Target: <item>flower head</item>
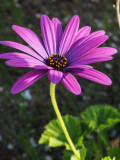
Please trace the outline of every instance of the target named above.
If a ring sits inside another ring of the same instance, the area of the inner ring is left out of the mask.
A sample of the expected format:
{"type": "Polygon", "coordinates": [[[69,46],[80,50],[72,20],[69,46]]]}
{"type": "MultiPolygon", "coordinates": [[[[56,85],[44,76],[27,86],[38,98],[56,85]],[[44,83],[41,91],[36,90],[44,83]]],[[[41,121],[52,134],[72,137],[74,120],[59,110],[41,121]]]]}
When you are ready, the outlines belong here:
{"type": "Polygon", "coordinates": [[[63,33],[62,28],[60,21],[56,18],[54,18],[51,21],[47,15],[42,15],[40,21],[42,35],[43,41],[31,30],[27,28],[14,25],[12,27],[15,32],[32,48],[28,47],[19,43],[14,42],[10,41],[1,41],[0,44],[1,44],[17,49],[23,52],[12,52],[0,54],[0,59],[10,59],[6,61],[7,66],[20,67],[29,67],[34,69],[26,74],[16,81],[11,90],[11,94],[16,94],[21,91],[28,87],[47,73],[48,73],[48,77],[51,82],[56,84],[60,82],[70,91],[76,95],[81,93],[81,88],[77,80],[72,74],[100,83],[106,85],[111,85],[112,81],[104,74],[94,69],[88,64],[106,61],[113,59],[112,55],[118,52],[116,49],[109,47],[98,47],[108,39],[108,37],[103,30],[98,31],[90,33],[91,29],[88,25],[79,29],[79,16],[76,15],[71,18],[63,33]]]}

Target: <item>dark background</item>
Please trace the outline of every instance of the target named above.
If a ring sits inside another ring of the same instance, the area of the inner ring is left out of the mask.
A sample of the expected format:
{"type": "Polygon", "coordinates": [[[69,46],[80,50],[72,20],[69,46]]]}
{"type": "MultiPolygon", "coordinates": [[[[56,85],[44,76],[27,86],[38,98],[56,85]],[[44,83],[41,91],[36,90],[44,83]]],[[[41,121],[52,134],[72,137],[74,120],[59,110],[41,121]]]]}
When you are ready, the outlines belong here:
{"type": "MultiPolygon", "coordinates": [[[[51,120],[56,117],[52,107],[49,95],[49,82],[47,76],[43,78],[38,81],[33,85],[24,91],[16,95],[11,95],[10,90],[15,81],[30,69],[8,67],[4,65],[4,60],[1,60],[0,63],[0,160],[61,160],[62,152],[61,153],[62,148],[58,149],[52,149],[44,145],[40,146],[37,144],[40,136],[44,129],[44,126],[51,120]]],[[[58,17],[61,21],[64,29],[67,23],[72,16],[76,14],[80,15],[81,22],[80,27],[87,25],[92,27],[92,31],[101,30],[101,29],[105,30],[110,37],[108,41],[103,46],[110,46],[116,48],[120,51],[120,45],[119,40],[120,34],[117,22],[116,11],[114,7],[115,3],[115,0],[53,0],[0,0],[0,40],[7,40],[16,41],[25,44],[24,41],[15,34],[11,27],[14,23],[15,24],[23,26],[30,28],[34,31],[40,36],[41,36],[39,23],[41,14],[47,14],[50,18],[54,17],[58,17]]],[[[57,99],[62,115],[69,114],[76,116],[83,110],[91,105],[96,104],[107,104],[111,105],[119,110],[120,108],[120,94],[119,90],[120,82],[120,58],[119,53],[114,56],[114,60],[102,63],[94,64],[95,68],[107,74],[111,78],[113,82],[112,86],[106,86],[80,78],[78,80],[82,87],[82,94],[78,96],[74,95],[67,90],[60,84],[58,84],[56,92],[57,96],[57,99]]],[[[8,47],[0,45],[0,53],[8,52],[15,50],[8,47]]]]}

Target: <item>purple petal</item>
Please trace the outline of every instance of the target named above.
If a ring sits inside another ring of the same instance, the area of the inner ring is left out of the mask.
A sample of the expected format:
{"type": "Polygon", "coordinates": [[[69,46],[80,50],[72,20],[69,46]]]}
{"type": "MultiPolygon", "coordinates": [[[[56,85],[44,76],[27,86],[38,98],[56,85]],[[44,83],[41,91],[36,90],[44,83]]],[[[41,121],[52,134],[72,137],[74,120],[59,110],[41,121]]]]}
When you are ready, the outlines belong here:
{"type": "Polygon", "coordinates": [[[95,48],[95,49],[91,51],[86,54],[85,54],[80,58],[82,59],[83,58],[87,58],[85,59],[89,58],[87,59],[92,58],[97,58],[106,56],[110,56],[116,54],[118,52],[115,48],[107,47],[101,47],[99,48],[95,48]]]}
{"type": "Polygon", "coordinates": [[[99,47],[101,48],[97,48],[91,51],[86,54],[85,54],[82,56],[80,58],[77,62],[74,63],[74,65],[79,64],[83,64],[81,65],[85,64],[88,64],[100,62],[105,61],[111,60],[114,58],[110,56],[113,55],[118,52],[117,51],[117,50],[113,48],[109,47],[99,47]]]}
{"type": "Polygon", "coordinates": [[[11,59],[7,61],[6,64],[10,66],[17,67],[33,67],[37,65],[44,66],[46,66],[44,63],[37,59],[35,59],[35,58],[23,53],[12,52],[8,53],[0,54],[0,58],[3,59],[11,59]]]}
{"type": "Polygon", "coordinates": [[[43,66],[47,68],[47,66],[42,63],[43,64],[39,63],[39,61],[32,59],[25,59],[27,60],[23,59],[20,58],[18,59],[9,60],[5,62],[6,64],[6,65],[14,67],[26,67],[35,68],[35,66],[39,66],[37,65],[42,66],[43,66]]]}
{"type": "Polygon", "coordinates": [[[65,68],[65,70],[76,69],[92,69],[93,67],[89,65],[78,65],[74,64],[74,65],[69,66],[65,68]]]}
{"type": "Polygon", "coordinates": [[[91,70],[87,70],[75,71],[71,72],[74,73],[74,74],[79,76],[90,80],[101,84],[107,85],[111,85],[112,83],[111,79],[107,76],[101,72],[98,71],[94,69],[89,69],[91,70]]]}
{"type": "Polygon", "coordinates": [[[38,59],[29,55],[25,54],[26,53],[14,52],[9,52],[7,53],[0,54],[0,58],[3,59],[15,59],[19,58],[28,59],[33,59],[38,61],[42,64],[44,63],[42,62],[38,59]]]}
{"type": "Polygon", "coordinates": [[[47,51],[49,56],[52,54],[56,54],[56,42],[55,38],[54,29],[51,21],[47,15],[42,15],[40,20],[41,28],[42,35],[45,47],[47,51]]]}
{"type": "Polygon", "coordinates": [[[114,59],[113,58],[112,56],[103,56],[105,57],[91,58],[86,59],[86,58],[78,60],[78,61],[71,64],[72,66],[73,64],[76,65],[81,64],[82,65],[94,63],[102,62],[110,60],[114,59]]]}
{"type": "Polygon", "coordinates": [[[66,59],[67,58],[69,63],[72,63],[79,60],[82,55],[83,57],[83,55],[88,53],[89,52],[93,50],[99,46],[103,43],[109,38],[107,37],[109,36],[106,35],[102,36],[92,39],[91,40],[86,42],[86,41],[83,43],[78,47],[77,47],[75,51],[74,50],[71,57],[67,57],[66,55],[66,59]]]}
{"type": "Polygon", "coordinates": [[[82,44],[86,43],[95,38],[103,36],[105,33],[105,31],[101,30],[99,31],[97,31],[92,33],[87,36],[82,38],[74,43],[72,47],[71,48],[67,54],[66,52],[66,56],[69,57],[73,56],[73,54],[82,44]]]}
{"type": "Polygon", "coordinates": [[[79,95],[81,92],[81,88],[78,82],[74,76],[72,74],[68,73],[64,73],[63,77],[61,81],[61,82],[68,90],[76,95],[79,95]]]}
{"type": "Polygon", "coordinates": [[[66,53],[70,48],[74,40],[74,38],[75,38],[78,31],[79,23],[79,16],[76,15],[72,17],[67,25],[63,34],[62,37],[60,44],[59,53],[62,55],[66,53]]]}
{"type": "Polygon", "coordinates": [[[12,95],[13,94],[16,94],[22,91],[28,87],[39,79],[47,73],[47,70],[35,70],[31,71],[24,75],[19,79],[16,81],[11,90],[12,95]]]}
{"type": "Polygon", "coordinates": [[[39,65],[37,65],[33,68],[36,69],[49,69],[47,70],[52,69],[54,68],[49,66],[43,65],[45,66],[39,65]]]}
{"type": "Polygon", "coordinates": [[[87,38],[86,36],[86,41],[87,39],[90,40],[97,37],[104,35],[105,35],[105,31],[104,30],[100,30],[98,31],[92,32],[87,38]]]}
{"type": "Polygon", "coordinates": [[[85,27],[80,28],[75,38],[74,43],[78,40],[84,37],[88,36],[91,30],[91,27],[87,26],[83,26],[85,27]]]}
{"type": "Polygon", "coordinates": [[[31,30],[27,28],[18,26],[17,25],[13,25],[12,27],[15,32],[25,41],[35,50],[39,53],[40,56],[44,58],[47,58],[48,56],[43,46],[41,39],[31,30]]]}
{"type": "Polygon", "coordinates": [[[36,58],[41,60],[42,62],[43,60],[43,59],[42,56],[41,58],[39,54],[34,51],[30,48],[26,46],[16,42],[8,41],[0,41],[0,45],[1,44],[14,48],[24,52],[36,58]]]}
{"type": "Polygon", "coordinates": [[[59,82],[61,79],[63,75],[63,72],[55,70],[49,70],[48,73],[48,77],[50,81],[51,82],[56,84],[59,83],[59,82]]]}
{"type": "Polygon", "coordinates": [[[62,26],[60,21],[58,20],[60,19],[54,18],[52,20],[55,36],[56,42],[56,53],[59,53],[59,47],[62,35],[63,31],[62,33],[62,26]]]}

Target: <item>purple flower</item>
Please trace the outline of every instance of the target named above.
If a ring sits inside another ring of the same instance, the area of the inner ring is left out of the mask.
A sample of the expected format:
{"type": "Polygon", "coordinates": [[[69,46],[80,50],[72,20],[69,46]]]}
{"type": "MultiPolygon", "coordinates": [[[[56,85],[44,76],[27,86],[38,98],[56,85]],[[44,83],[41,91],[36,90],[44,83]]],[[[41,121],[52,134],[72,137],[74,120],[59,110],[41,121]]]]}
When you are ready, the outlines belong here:
{"type": "Polygon", "coordinates": [[[94,69],[88,64],[99,62],[111,60],[113,59],[112,55],[118,52],[116,49],[109,47],[98,47],[108,39],[108,37],[103,30],[98,31],[90,33],[91,29],[88,25],[79,29],[79,16],[76,15],[71,18],[63,33],[62,28],[60,21],[56,18],[54,18],[51,21],[47,15],[42,15],[40,21],[42,35],[43,41],[31,30],[27,28],[14,25],[12,27],[15,32],[32,48],[28,47],[19,43],[14,42],[10,41],[1,41],[0,44],[1,44],[20,50],[22,52],[12,52],[0,54],[0,59],[10,59],[6,61],[7,66],[20,67],[29,67],[34,69],[26,74],[16,81],[11,90],[11,94],[16,94],[21,91],[25,89],[42,77],[48,72],[49,81],[56,84],[60,82],[65,86],[68,90],[77,95],[81,93],[81,88],[77,80],[72,74],[106,85],[111,85],[112,83],[110,78],[104,74],[94,69]]]}

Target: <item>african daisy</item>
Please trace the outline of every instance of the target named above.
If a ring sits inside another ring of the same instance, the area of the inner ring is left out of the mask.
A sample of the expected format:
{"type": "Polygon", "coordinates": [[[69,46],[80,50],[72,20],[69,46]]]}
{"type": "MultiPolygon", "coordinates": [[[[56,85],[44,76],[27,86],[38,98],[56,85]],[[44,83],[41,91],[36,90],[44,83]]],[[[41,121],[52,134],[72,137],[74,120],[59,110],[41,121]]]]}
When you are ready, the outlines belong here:
{"type": "Polygon", "coordinates": [[[106,85],[111,85],[112,82],[110,78],[104,74],[94,69],[88,64],[105,61],[111,60],[113,59],[112,55],[118,51],[116,49],[109,47],[98,47],[108,39],[108,36],[106,35],[104,30],[97,31],[90,34],[91,29],[89,26],[85,26],[79,29],[79,16],[76,15],[71,18],[63,33],[62,26],[60,22],[56,17],[51,20],[47,15],[42,15],[40,21],[42,35],[43,41],[31,30],[27,28],[14,25],[12,27],[15,32],[28,44],[31,48],[16,42],[8,41],[1,41],[0,44],[2,44],[19,50],[23,52],[12,52],[0,54],[0,59],[7,59],[6,64],[13,67],[26,67],[33,68],[33,70],[24,75],[19,79],[16,82],[13,86],[11,90],[11,94],[16,94],[20,92],[28,87],[47,73],[48,75],[49,81],[56,84],[60,82],[65,86],[68,90],[77,95],[81,93],[81,88],[77,80],[72,74],[100,83],[106,85]]]}

